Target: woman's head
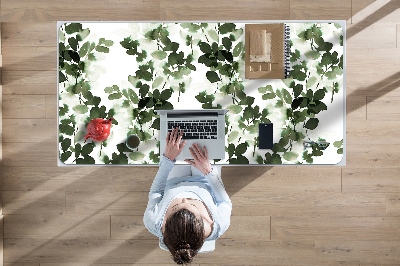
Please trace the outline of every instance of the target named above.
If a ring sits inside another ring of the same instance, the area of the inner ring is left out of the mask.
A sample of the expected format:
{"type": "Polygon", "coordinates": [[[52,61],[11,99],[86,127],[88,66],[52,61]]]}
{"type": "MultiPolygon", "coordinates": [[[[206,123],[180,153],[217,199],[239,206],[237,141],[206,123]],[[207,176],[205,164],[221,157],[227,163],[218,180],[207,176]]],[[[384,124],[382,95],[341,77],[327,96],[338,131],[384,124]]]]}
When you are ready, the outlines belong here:
{"type": "Polygon", "coordinates": [[[186,209],[180,209],[167,218],[163,234],[164,242],[170,251],[175,262],[179,264],[191,263],[194,257],[195,257],[202,246],[206,237],[205,235],[203,219],[201,217],[197,217],[190,211],[186,209]]]}

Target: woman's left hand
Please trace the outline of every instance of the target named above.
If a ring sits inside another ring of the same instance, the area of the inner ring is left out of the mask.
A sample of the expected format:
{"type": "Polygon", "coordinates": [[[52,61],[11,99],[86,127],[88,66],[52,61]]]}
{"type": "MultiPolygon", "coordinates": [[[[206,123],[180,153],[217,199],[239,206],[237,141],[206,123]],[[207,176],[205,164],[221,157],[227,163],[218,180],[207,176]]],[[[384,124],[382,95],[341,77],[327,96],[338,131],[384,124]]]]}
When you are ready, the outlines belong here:
{"type": "Polygon", "coordinates": [[[177,128],[173,128],[172,132],[168,132],[166,139],[166,146],[164,155],[169,159],[172,161],[174,161],[178,155],[179,155],[183,148],[186,143],[185,139],[182,142],[183,131],[181,131],[177,128]]]}

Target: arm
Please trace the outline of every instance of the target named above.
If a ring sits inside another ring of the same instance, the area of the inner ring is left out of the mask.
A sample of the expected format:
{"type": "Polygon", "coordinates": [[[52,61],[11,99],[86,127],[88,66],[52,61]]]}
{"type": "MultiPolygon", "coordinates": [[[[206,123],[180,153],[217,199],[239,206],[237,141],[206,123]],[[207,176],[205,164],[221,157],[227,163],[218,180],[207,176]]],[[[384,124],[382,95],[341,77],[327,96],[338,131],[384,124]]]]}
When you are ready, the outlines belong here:
{"type": "Polygon", "coordinates": [[[205,176],[212,190],[218,209],[218,216],[220,217],[219,222],[219,228],[218,237],[225,233],[228,228],[230,224],[230,220],[232,209],[232,203],[228,195],[225,190],[221,177],[217,169],[213,168],[211,172],[206,175],[205,176]]]}
{"type": "Polygon", "coordinates": [[[195,167],[203,173],[207,180],[211,188],[218,208],[219,226],[218,237],[222,235],[228,228],[230,224],[230,219],[232,208],[232,204],[230,199],[228,195],[225,190],[220,174],[216,168],[212,168],[210,163],[208,159],[208,153],[206,147],[204,147],[204,151],[195,143],[190,149],[190,151],[194,159],[195,160],[184,160],[195,167]]]}
{"type": "Polygon", "coordinates": [[[185,144],[185,141],[181,142],[183,131],[179,133],[177,128],[172,131],[172,133],[168,133],[166,139],[167,143],[165,153],[161,156],[159,169],[153,181],[149,194],[149,198],[145,213],[143,218],[144,224],[149,231],[158,237],[160,231],[156,224],[156,218],[160,211],[159,204],[163,198],[164,194],[165,187],[168,176],[174,165],[175,159],[179,154],[182,150],[185,144]]]}
{"type": "Polygon", "coordinates": [[[158,231],[156,227],[155,220],[158,214],[159,210],[159,204],[163,197],[167,178],[175,163],[169,159],[163,155],[161,155],[159,169],[154,179],[150,189],[148,203],[145,212],[143,220],[144,224],[148,230],[152,233],[156,235],[158,231]]]}

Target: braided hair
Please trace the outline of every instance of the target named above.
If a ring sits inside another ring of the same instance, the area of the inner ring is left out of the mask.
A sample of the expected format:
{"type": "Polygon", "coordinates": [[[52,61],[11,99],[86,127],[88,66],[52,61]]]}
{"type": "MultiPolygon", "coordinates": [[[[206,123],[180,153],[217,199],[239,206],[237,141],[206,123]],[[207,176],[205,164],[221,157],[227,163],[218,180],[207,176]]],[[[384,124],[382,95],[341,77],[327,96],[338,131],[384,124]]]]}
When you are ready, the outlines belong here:
{"type": "Polygon", "coordinates": [[[171,253],[173,260],[178,264],[186,264],[191,263],[204,243],[205,239],[204,223],[202,219],[195,216],[193,213],[186,209],[180,209],[167,218],[163,235],[165,245],[166,245],[171,253]]]}

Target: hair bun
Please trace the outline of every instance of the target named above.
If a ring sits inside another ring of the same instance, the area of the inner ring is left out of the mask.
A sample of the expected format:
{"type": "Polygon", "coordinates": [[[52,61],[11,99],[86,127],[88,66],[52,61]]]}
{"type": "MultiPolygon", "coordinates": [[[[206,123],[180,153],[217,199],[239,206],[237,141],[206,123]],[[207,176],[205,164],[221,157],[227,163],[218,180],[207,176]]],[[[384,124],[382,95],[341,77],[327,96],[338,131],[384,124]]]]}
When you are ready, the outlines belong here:
{"type": "Polygon", "coordinates": [[[175,251],[174,257],[174,261],[178,263],[176,264],[182,264],[191,263],[193,260],[192,252],[193,252],[190,248],[190,245],[186,243],[184,248],[181,248],[175,251]],[[189,248],[187,248],[188,246],[189,248]]]}
{"type": "Polygon", "coordinates": [[[191,249],[191,247],[189,243],[184,242],[180,245],[180,249],[191,249]]]}

